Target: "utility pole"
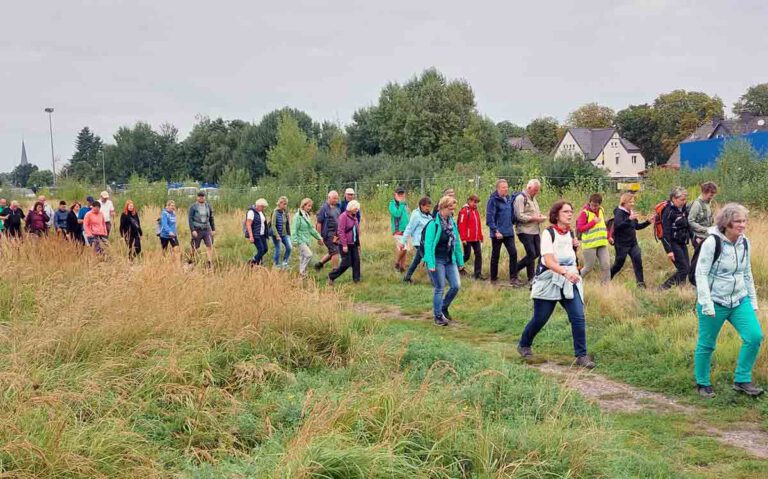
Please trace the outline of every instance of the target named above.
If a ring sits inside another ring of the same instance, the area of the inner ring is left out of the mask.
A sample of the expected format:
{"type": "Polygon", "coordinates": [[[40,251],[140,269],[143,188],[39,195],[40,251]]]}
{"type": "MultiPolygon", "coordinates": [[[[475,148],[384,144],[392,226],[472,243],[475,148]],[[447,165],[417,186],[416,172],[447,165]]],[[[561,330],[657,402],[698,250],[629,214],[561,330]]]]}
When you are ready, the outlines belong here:
{"type": "Polygon", "coordinates": [[[102,160],[102,164],[103,182],[106,190],[107,182],[106,184],[105,164],[105,154],[103,148],[103,146],[101,152],[102,160]]]}
{"type": "Polygon", "coordinates": [[[52,164],[53,184],[54,188],[56,185],[56,174],[55,163],[54,148],[52,128],[52,113],[54,112],[54,108],[48,107],[43,110],[49,115],[49,130],[50,134],[51,154],[52,164]]]}

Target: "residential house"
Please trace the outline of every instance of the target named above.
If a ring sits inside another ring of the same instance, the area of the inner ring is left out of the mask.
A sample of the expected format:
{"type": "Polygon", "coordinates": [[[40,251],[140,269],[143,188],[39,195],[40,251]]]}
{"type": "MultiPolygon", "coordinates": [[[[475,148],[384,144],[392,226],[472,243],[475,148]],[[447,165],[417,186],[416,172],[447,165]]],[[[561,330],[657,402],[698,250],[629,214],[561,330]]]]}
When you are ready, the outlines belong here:
{"type": "MultiPolygon", "coordinates": [[[[764,116],[754,116],[750,114],[742,114],[740,117],[732,119],[722,119],[718,118],[708,121],[700,126],[690,135],[683,140],[676,148],[666,163],[666,167],[676,168],[680,168],[682,163],[703,163],[696,158],[685,159],[681,157],[681,145],[689,143],[720,139],[724,139],[743,136],[749,141],[749,135],[768,132],[768,117],[764,116]]],[[[711,148],[722,148],[722,141],[711,143],[711,148]]],[[[709,148],[702,147],[691,151],[700,151],[705,154],[705,150],[709,148]]]]}
{"type": "Polygon", "coordinates": [[[570,128],[555,149],[555,158],[566,156],[580,156],[591,162],[596,166],[607,170],[609,176],[616,178],[622,178],[639,177],[640,173],[646,170],[646,161],[638,147],[620,136],[615,128],[590,129],[586,128],[570,128]]]}
{"type": "Polygon", "coordinates": [[[538,150],[533,144],[528,136],[524,136],[520,137],[510,137],[506,140],[511,149],[522,151],[528,151],[536,153],[538,150]]]}

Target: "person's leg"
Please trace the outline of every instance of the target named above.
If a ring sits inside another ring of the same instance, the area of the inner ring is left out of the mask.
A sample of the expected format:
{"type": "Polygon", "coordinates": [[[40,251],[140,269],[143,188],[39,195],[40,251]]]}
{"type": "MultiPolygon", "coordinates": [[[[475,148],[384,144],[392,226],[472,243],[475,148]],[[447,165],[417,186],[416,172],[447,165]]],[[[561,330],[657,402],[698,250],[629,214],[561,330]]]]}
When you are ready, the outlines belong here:
{"type": "Polygon", "coordinates": [[[481,241],[471,242],[474,253],[474,269],[473,273],[475,278],[479,278],[482,277],[482,245],[481,241]]]}
{"type": "Polygon", "coordinates": [[[584,307],[583,302],[580,296],[577,288],[574,288],[574,299],[563,299],[560,301],[567,313],[569,321],[571,324],[574,352],[575,357],[587,356],[586,324],[585,321],[584,307]]]}
{"type": "Polygon", "coordinates": [[[675,242],[672,242],[671,249],[674,255],[674,260],[675,272],[663,283],[662,288],[669,288],[673,286],[682,284],[686,278],[688,270],[688,252],[686,247],[675,242]]]}
{"type": "Polygon", "coordinates": [[[752,382],[752,370],[756,361],[763,338],[763,334],[757,316],[749,299],[744,299],[740,305],[731,310],[729,320],[738,333],[742,340],[742,344],[739,354],[733,382],[742,383],[747,383],[752,382]]]}
{"type": "Polygon", "coordinates": [[[597,250],[598,259],[600,263],[601,271],[601,283],[606,284],[610,282],[611,275],[610,274],[610,269],[611,265],[610,260],[610,255],[608,246],[600,246],[597,250]]]}
{"type": "Polygon", "coordinates": [[[492,247],[490,265],[490,280],[495,282],[498,278],[498,263],[499,263],[502,240],[492,238],[492,247]]]}
{"type": "Polygon", "coordinates": [[[582,278],[585,278],[592,269],[597,258],[597,253],[595,248],[590,248],[586,249],[583,249],[584,265],[580,272],[582,278]]]}
{"type": "Polygon", "coordinates": [[[715,304],[715,317],[703,315],[701,306],[697,304],[696,308],[698,319],[698,338],[694,356],[694,371],[697,384],[703,386],[711,386],[710,369],[711,371],[711,357],[715,349],[717,339],[723,324],[729,313],[729,309],[715,304]]]}
{"type": "Polygon", "coordinates": [[[687,245],[680,245],[681,257],[680,267],[679,265],[678,272],[679,284],[683,284],[686,282],[690,268],[690,262],[689,251],[687,245]]]}
{"type": "Polygon", "coordinates": [[[465,265],[467,264],[472,252],[471,248],[470,246],[471,242],[465,242],[462,244],[463,248],[463,260],[465,265]]]}
{"type": "Polygon", "coordinates": [[[359,282],[361,279],[361,262],[360,251],[357,246],[350,247],[351,257],[351,263],[353,279],[353,282],[359,282]]]}
{"type": "Polygon", "coordinates": [[[112,226],[112,225],[111,221],[108,221],[105,223],[106,227],[107,236],[109,236],[111,232],[112,226]]]}
{"type": "Polygon", "coordinates": [[[449,287],[448,291],[443,299],[441,311],[447,311],[460,290],[461,283],[459,271],[457,265],[454,263],[445,264],[445,277],[449,287]]]}
{"type": "Polygon", "coordinates": [[[282,241],[284,248],[284,252],[282,264],[285,267],[287,267],[292,253],[292,245],[291,240],[289,236],[283,236],[282,241]]]}
{"type": "Polygon", "coordinates": [[[557,301],[552,301],[537,299],[533,299],[533,314],[532,319],[526,325],[519,342],[519,346],[524,347],[531,347],[536,336],[548,321],[552,314],[557,303],[557,301]]]}
{"type": "Polygon", "coordinates": [[[329,273],[328,277],[331,281],[335,281],[339,277],[350,267],[352,263],[351,250],[346,253],[341,252],[341,261],[339,267],[335,268],[329,273]]]}
{"type": "Polygon", "coordinates": [[[443,292],[446,282],[445,264],[441,260],[436,260],[435,265],[435,271],[430,271],[429,275],[433,285],[433,314],[434,318],[442,318],[443,302],[443,292]]]}
{"type": "Polygon", "coordinates": [[[631,259],[634,272],[637,284],[641,285],[645,285],[641,250],[638,244],[636,244],[630,249],[629,254],[631,259]]]}
{"type": "Polygon", "coordinates": [[[517,254],[514,234],[503,238],[504,245],[509,257],[509,281],[515,281],[518,279],[517,266],[517,254]]]}
{"type": "Polygon", "coordinates": [[[422,262],[423,256],[420,248],[416,247],[415,249],[416,251],[413,260],[410,265],[404,277],[404,280],[407,281],[411,279],[415,271],[418,267],[421,262],[422,262]]]}
{"type": "Polygon", "coordinates": [[[135,236],[133,245],[134,257],[138,256],[142,253],[141,237],[137,235],[138,236],[135,236]]]}
{"type": "Polygon", "coordinates": [[[518,272],[525,268],[527,273],[527,279],[532,281],[533,275],[530,271],[529,265],[534,259],[535,249],[532,238],[534,235],[519,233],[518,237],[525,251],[525,255],[517,264],[517,268],[518,272]]]}
{"type": "Polygon", "coordinates": [[[304,244],[300,244],[298,247],[299,251],[299,259],[300,257],[299,266],[299,272],[302,277],[307,275],[307,271],[308,266],[310,263],[313,255],[311,249],[308,245],[304,244]]]}
{"type": "Polygon", "coordinates": [[[211,231],[206,231],[203,240],[206,250],[207,261],[209,265],[212,264],[213,258],[213,237],[211,231]]]}
{"type": "Polygon", "coordinates": [[[161,236],[160,240],[161,244],[161,248],[164,253],[166,252],[169,244],[169,240],[166,238],[162,238],[161,236]]]}
{"type": "Polygon", "coordinates": [[[272,240],[274,248],[273,261],[273,265],[278,268],[281,266],[280,258],[281,246],[281,241],[278,241],[277,238],[273,237],[272,236],[272,240]]]}
{"type": "Polygon", "coordinates": [[[610,270],[610,277],[612,278],[616,276],[620,272],[624,265],[627,256],[631,249],[624,246],[615,246],[615,258],[614,263],[610,270]]]}

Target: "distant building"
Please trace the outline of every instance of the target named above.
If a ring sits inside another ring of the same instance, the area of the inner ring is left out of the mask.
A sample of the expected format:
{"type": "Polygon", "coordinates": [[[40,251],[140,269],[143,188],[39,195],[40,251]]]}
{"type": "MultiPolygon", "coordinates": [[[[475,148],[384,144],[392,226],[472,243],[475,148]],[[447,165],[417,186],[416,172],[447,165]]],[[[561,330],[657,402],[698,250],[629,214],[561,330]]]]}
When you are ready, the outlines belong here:
{"type": "Polygon", "coordinates": [[[753,145],[756,149],[761,150],[764,142],[765,134],[768,134],[768,116],[753,116],[749,114],[742,114],[739,118],[731,119],[714,119],[703,124],[679,144],[668,160],[666,167],[679,168],[682,163],[694,168],[714,165],[715,160],[722,148],[725,139],[738,137],[742,137],[753,145]]]}
{"type": "Polygon", "coordinates": [[[507,140],[509,146],[513,149],[521,151],[528,151],[536,153],[539,151],[533,144],[528,136],[523,136],[521,137],[509,137],[507,140]]]}
{"type": "Polygon", "coordinates": [[[555,149],[555,158],[566,156],[580,156],[589,161],[598,167],[607,170],[609,176],[616,178],[626,178],[639,177],[640,173],[646,170],[646,161],[638,147],[629,141],[620,137],[615,128],[590,129],[586,128],[570,128],[555,149]]]}
{"type": "Polygon", "coordinates": [[[27,165],[29,164],[27,157],[24,140],[22,140],[22,146],[21,157],[20,166],[27,165]]]}

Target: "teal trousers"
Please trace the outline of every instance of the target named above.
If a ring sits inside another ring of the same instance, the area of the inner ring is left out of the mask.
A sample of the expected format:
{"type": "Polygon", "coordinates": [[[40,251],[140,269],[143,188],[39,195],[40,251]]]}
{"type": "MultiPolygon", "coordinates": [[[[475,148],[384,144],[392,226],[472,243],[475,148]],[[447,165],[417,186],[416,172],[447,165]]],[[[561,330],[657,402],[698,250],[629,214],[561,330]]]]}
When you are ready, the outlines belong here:
{"type": "Polygon", "coordinates": [[[694,359],[695,367],[695,375],[697,384],[704,386],[711,386],[710,372],[711,368],[711,358],[715,348],[717,338],[725,321],[729,321],[743,340],[739,354],[733,382],[752,382],[752,370],[756,360],[763,337],[760,325],[756,314],[752,306],[750,298],[746,297],[737,307],[728,308],[715,304],[715,317],[702,315],[701,306],[697,304],[697,311],[699,323],[699,335],[694,359]]]}

